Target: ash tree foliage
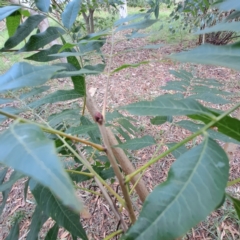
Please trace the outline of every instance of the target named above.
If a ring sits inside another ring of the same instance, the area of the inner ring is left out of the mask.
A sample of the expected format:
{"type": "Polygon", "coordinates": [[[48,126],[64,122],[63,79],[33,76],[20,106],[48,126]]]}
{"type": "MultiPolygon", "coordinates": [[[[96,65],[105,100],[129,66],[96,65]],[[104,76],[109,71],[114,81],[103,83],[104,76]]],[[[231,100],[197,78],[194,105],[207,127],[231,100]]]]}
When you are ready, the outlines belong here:
{"type": "MultiPolygon", "coordinates": [[[[85,6],[80,0],[73,0],[60,5],[54,5],[48,0],[35,1],[33,7],[39,14],[34,15],[26,14],[29,10],[26,6],[6,4],[0,8],[0,20],[6,20],[9,35],[6,39],[0,55],[12,52],[25,55],[24,61],[14,63],[11,68],[0,76],[0,122],[10,119],[8,127],[0,133],[0,189],[2,193],[2,201],[0,207],[2,213],[13,184],[20,179],[25,179],[24,198],[29,198],[27,192],[29,188],[34,198],[35,209],[32,217],[27,239],[36,239],[44,223],[50,218],[56,223],[46,234],[45,239],[56,239],[60,226],[70,232],[73,239],[88,239],[89,234],[88,229],[82,227],[82,216],[88,214],[84,201],[75,194],[81,182],[91,182],[97,185],[119,224],[119,229],[109,235],[106,240],[120,234],[122,239],[175,239],[184,235],[190,229],[202,221],[213,211],[222,205],[226,198],[225,186],[237,183],[239,179],[228,183],[229,171],[229,159],[217,141],[240,143],[240,121],[229,115],[240,106],[239,103],[224,112],[206,107],[199,100],[216,104],[226,104],[230,102],[228,92],[221,91],[219,82],[213,79],[202,79],[184,70],[171,72],[177,78],[165,85],[166,94],[149,101],[141,101],[107,112],[107,93],[103,100],[102,111],[87,90],[88,76],[106,72],[106,94],[111,74],[129,67],[137,67],[148,62],[133,64],[127,63],[111,71],[104,68],[106,60],[101,50],[108,36],[122,31],[129,40],[143,35],[139,30],[145,29],[159,20],[159,1],[155,2],[148,12],[129,16],[116,22],[112,29],[91,34],[83,35],[77,24],[85,6]],[[123,115],[127,112],[136,116],[151,116],[151,125],[160,125],[167,121],[189,130],[193,133],[180,142],[168,143],[168,150],[151,158],[140,168],[135,169],[130,161],[132,152],[145,147],[160,144],[151,136],[141,136],[134,124],[135,118],[123,115]],[[169,171],[166,182],[158,184],[150,194],[141,177],[148,168],[169,154],[176,158],[169,171]],[[53,79],[62,78],[72,83],[71,88],[51,91],[49,85],[53,79]],[[52,19],[59,24],[50,27],[40,34],[36,27],[46,18],[52,19]],[[66,108],[60,108],[44,117],[46,105],[51,106],[58,102],[66,103],[66,108]],[[131,196],[134,190],[143,204],[139,214],[133,207],[131,196]],[[201,143],[189,148],[185,145],[200,135],[201,143]],[[112,188],[109,180],[118,182],[121,189],[121,195],[112,188]],[[56,10],[61,12],[61,21],[54,18],[56,10]],[[179,121],[177,116],[186,116],[188,120],[179,121]],[[59,44],[48,46],[52,41],[59,39],[59,44]],[[129,219],[122,213],[123,208],[127,210],[129,219]],[[69,104],[69,100],[74,100],[74,104],[69,104]],[[11,176],[6,180],[7,173],[11,176]]],[[[239,70],[240,42],[235,42],[225,46],[217,46],[206,44],[188,51],[169,56],[173,59],[185,62],[219,65],[239,70]]],[[[224,21],[214,26],[204,28],[198,34],[229,30],[239,32],[239,23],[224,21]]],[[[240,4],[235,1],[222,1],[215,6],[220,11],[228,11],[234,9],[234,14],[239,14],[240,4]]],[[[16,219],[7,239],[18,239],[20,219],[16,219]]],[[[240,206],[239,200],[230,196],[238,215],[240,206]]],[[[160,46],[149,45],[144,47],[155,49],[160,46]]]]}

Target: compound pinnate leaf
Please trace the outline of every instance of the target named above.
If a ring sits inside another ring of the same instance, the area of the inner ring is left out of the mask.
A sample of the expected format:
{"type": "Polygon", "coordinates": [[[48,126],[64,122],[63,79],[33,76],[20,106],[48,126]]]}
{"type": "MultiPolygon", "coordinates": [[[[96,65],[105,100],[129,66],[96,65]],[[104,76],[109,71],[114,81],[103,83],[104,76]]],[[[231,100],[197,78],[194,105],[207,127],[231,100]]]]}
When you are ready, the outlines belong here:
{"type": "Polygon", "coordinates": [[[50,0],[35,0],[35,3],[38,9],[43,12],[48,12],[49,10],[50,4],[50,0]]]}
{"type": "Polygon", "coordinates": [[[0,92],[5,92],[3,91],[11,90],[24,87],[31,87],[41,85],[43,84],[51,78],[54,74],[56,72],[65,68],[58,66],[34,66],[24,62],[21,63],[17,63],[12,66],[6,73],[0,76],[0,80],[1,84],[0,92]]]}
{"type": "Polygon", "coordinates": [[[45,186],[47,186],[65,205],[70,206],[77,211],[82,210],[82,205],[75,196],[74,188],[70,179],[64,169],[57,155],[53,142],[46,138],[46,137],[39,127],[31,124],[20,124],[18,125],[14,124],[0,136],[1,145],[0,146],[0,162],[7,166],[14,168],[17,171],[21,172],[26,175],[31,177],[45,186]]]}
{"type": "Polygon", "coordinates": [[[62,14],[62,21],[64,26],[69,29],[71,28],[77,17],[80,9],[81,7],[81,0],[71,0],[67,5],[62,14]]]}
{"type": "Polygon", "coordinates": [[[14,35],[7,40],[4,45],[4,49],[10,49],[16,46],[26,38],[40,23],[46,17],[42,15],[34,15],[29,17],[28,17],[26,21],[18,27],[14,35]]]}
{"type": "Polygon", "coordinates": [[[74,235],[79,237],[82,239],[86,240],[88,239],[84,230],[80,222],[80,218],[79,213],[77,213],[71,209],[63,205],[57,197],[53,195],[51,191],[47,188],[31,180],[30,183],[30,188],[34,196],[39,207],[41,208],[43,212],[54,220],[55,220],[58,225],[63,227],[68,231],[74,235]]]}
{"type": "Polygon", "coordinates": [[[0,21],[1,21],[5,18],[7,17],[14,12],[21,8],[21,6],[8,6],[4,7],[1,7],[0,10],[0,21]]]}
{"type": "Polygon", "coordinates": [[[114,146],[117,147],[124,149],[136,150],[149,146],[156,144],[156,143],[153,137],[152,137],[148,135],[146,136],[145,136],[141,138],[136,138],[128,140],[125,142],[121,144],[114,146]]]}
{"type": "Polygon", "coordinates": [[[198,223],[206,218],[210,212],[220,205],[225,195],[225,188],[227,184],[229,172],[229,161],[226,154],[220,146],[213,139],[206,138],[203,143],[185,153],[174,162],[169,172],[167,181],[157,186],[147,198],[143,206],[143,208],[138,219],[125,235],[122,239],[129,240],[143,240],[147,239],[156,240],[160,239],[171,240],[178,238],[184,234],[198,223]]]}

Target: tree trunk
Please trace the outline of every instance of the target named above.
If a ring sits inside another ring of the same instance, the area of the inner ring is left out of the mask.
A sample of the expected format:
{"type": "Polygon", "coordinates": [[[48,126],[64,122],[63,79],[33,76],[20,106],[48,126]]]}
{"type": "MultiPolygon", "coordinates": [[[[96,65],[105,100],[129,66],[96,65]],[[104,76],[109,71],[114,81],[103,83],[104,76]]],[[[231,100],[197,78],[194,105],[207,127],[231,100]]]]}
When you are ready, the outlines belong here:
{"type": "Polygon", "coordinates": [[[119,9],[120,19],[127,17],[127,1],[126,0],[122,0],[123,4],[119,6],[119,9]]]}

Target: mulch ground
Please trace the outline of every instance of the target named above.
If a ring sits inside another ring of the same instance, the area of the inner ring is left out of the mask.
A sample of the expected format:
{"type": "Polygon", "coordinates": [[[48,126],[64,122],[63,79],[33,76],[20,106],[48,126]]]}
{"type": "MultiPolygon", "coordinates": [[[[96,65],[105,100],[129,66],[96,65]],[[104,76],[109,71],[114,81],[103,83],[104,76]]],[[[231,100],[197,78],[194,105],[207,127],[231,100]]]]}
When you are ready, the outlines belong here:
{"type": "MultiPolygon", "coordinates": [[[[117,42],[113,49],[112,70],[124,64],[131,64],[150,60],[150,64],[144,64],[137,68],[128,68],[114,74],[110,78],[110,82],[108,90],[108,111],[112,111],[118,107],[134,102],[142,100],[150,100],[167,92],[161,89],[167,82],[174,79],[169,70],[175,70],[184,69],[189,70],[194,69],[194,74],[202,78],[213,78],[224,84],[226,90],[234,94],[238,93],[240,87],[239,82],[239,73],[232,70],[221,67],[197,65],[191,64],[183,64],[170,60],[167,56],[174,52],[178,52],[182,50],[182,46],[168,45],[156,50],[140,50],[134,51],[134,49],[142,47],[147,44],[147,40],[141,39],[136,39],[128,41],[119,41],[124,36],[116,35],[113,40],[117,42]]],[[[23,197],[24,179],[15,184],[11,191],[6,205],[0,219],[0,239],[5,239],[9,231],[13,220],[17,214],[23,214],[20,228],[20,239],[25,239],[31,222],[31,215],[34,209],[33,199],[29,191],[27,201],[24,201],[23,197]]],[[[88,207],[91,215],[89,219],[83,219],[82,223],[87,232],[90,239],[102,239],[113,231],[116,231],[118,224],[105,201],[97,196],[81,191],[79,193],[88,207]]],[[[206,222],[202,223],[191,231],[184,239],[240,239],[240,232],[239,222],[233,220],[229,217],[223,217],[224,210],[218,210],[211,215],[206,222]]],[[[151,125],[149,117],[135,117],[134,125],[140,129],[136,136],[153,135],[158,143],[178,142],[190,135],[189,131],[173,126],[168,123],[158,126],[151,125]]],[[[152,191],[155,186],[165,180],[167,176],[169,168],[174,160],[173,156],[168,156],[157,163],[146,171],[143,178],[149,190],[152,191]]],[[[94,98],[101,108],[105,90],[107,74],[105,73],[98,76],[90,76],[87,83],[88,89],[94,90],[94,98]]],[[[155,154],[165,151],[168,148],[163,144],[156,153],[158,146],[150,147],[140,150],[131,152],[134,156],[133,162],[136,168],[144,164],[155,154]]],[[[230,179],[234,179],[240,177],[240,149],[237,147],[228,149],[228,153],[231,166],[230,179]]],[[[39,239],[43,238],[49,228],[55,223],[50,219],[45,223],[39,239]]],[[[227,190],[240,198],[239,185],[235,185],[227,190]]],[[[59,239],[71,239],[71,236],[65,231],[62,228],[59,232],[59,239]]],[[[90,188],[95,191],[100,191],[94,184],[86,182],[80,185],[83,187],[90,188]]],[[[109,38],[103,50],[106,55],[110,55],[111,43],[109,38]]],[[[136,211],[141,210],[141,204],[134,195],[133,200],[136,211]]],[[[63,81],[56,84],[61,88],[67,84],[69,85],[68,81],[63,81]]],[[[184,45],[188,48],[194,47],[195,43],[190,42],[184,45]]],[[[223,110],[227,109],[231,104],[223,106],[217,106],[223,110]]],[[[117,191],[118,187],[117,182],[112,185],[117,191]]],[[[240,101],[236,95],[235,102],[240,101]]],[[[227,208],[231,208],[227,204],[227,208]]]]}

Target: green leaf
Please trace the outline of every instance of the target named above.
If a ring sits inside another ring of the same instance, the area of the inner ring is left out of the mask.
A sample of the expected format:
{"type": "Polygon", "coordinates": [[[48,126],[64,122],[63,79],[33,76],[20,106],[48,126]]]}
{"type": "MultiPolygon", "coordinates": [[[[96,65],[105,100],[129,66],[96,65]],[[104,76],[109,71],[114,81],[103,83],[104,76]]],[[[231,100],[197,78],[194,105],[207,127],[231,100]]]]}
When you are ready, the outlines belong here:
{"type": "Polygon", "coordinates": [[[159,239],[170,240],[175,239],[183,235],[198,223],[203,220],[221,203],[225,193],[225,188],[227,184],[229,172],[229,161],[226,154],[220,146],[213,140],[206,138],[203,143],[185,153],[179,158],[172,165],[166,182],[157,186],[144,202],[143,208],[138,219],[125,235],[124,239],[128,240],[133,239],[137,240],[144,239],[158,240],[159,239]]]}
{"type": "MultiPolygon", "coordinates": [[[[22,109],[11,107],[4,107],[6,108],[1,108],[2,111],[12,114],[16,114],[15,115],[20,113],[24,111],[25,110],[27,109],[22,109]]],[[[5,116],[0,114],[0,122],[2,122],[6,120],[8,118],[5,116]]]]}
{"type": "MultiPolygon", "coordinates": [[[[74,88],[78,93],[84,96],[86,95],[86,87],[85,76],[82,76],[78,75],[76,76],[72,76],[71,79],[73,83],[74,87],[74,88]]],[[[77,58],[73,56],[71,57],[67,57],[67,60],[69,64],[73,65],[76,69],[76,70],[80,70],[81,68],[80,64],[77,58]]]]}
{"type": "Polygon", "coordinates": [[[1,87],[0,92],[4,92],[4,91],[16,89],[24,87],[31,87],[41,85],[48,81],[53,75],[56,71],[63,69],[63,67],[55,66],[34,66],[24,62],[20,63],[15,63],[5,74],[1,75],[0,76],[1,87]]]}
{"type": "Polygon", "coordinates": [[[78,44],[69,43],[65,43],[58,52],[60,53],[64,51],[66,49],[70,49],[76,46],[78,44]]]}
{"type": "Polygon", "coordinates": [[[137,138],[129,140],[128,140],[124,143],[114,146],[115,147],[119,147],[123,149],[137,150],[149,146],[156,144],[156,143],[153,137],[152,137],[148,135],[145,136],[141,138],[137,138]]]}
{"type": "Polygon", "coordinates": [[[26,21],[18,27],[14,35],[7,40],[4,45],[4,49],[10,49],[16,46],[24,40],[40,23],[44,18],[45,20],[45,16],[41,15],[35,15],[28,17],[26,21]]]}
{"type": "Polygon", "coordinates": [[[16,11],[6,18],[6,24],[8,32],[9,37],[13,36],[16,30],[20,23],[21,17],[21,13],[18,11],[16,11]]]}
{"type": "Polygon", "coordinates": [[[179,115],[188,115],[196,113],[197,114],[205,114],[210,115],[209,110],[196,101],[192,99],[186,99],[178,100],[171,98],[173,97],[165,96],[164,95],[159,97],[152,101],[144,101],[131,104],[119,108],[129,111],[129,112],[134,115],[149,116],[165,116],[170,115],[174,116],[179,115]]]}
{"type": "Polygon", "coordinates": [[[200,94],[192,95],[187,98],[191,98],[206,101],[204,102],[209,102],[215,104],[224,104],[222,105],[227,104],[231,102],[225,99],[220,96],[210,93],[202,93],[200,94]]]}
{"type": "Polygon", "coordinates": [[[18,240],[19,238],[19,220],[17,220],[12,227],[9,234],[5,240],[18,240]]]}
{"type": "Polygon", "coordinates": [[[48,12],[50,7],[50,2],[51,4],[50,0],[34,0],[37,7],[40,11],[44,12],[48,12]]]}
{"type": "Polygon", "coordinates": [[[115,128],[122,136],[125,140],[130,140],[131,139],[129,135],[128,136],[128,132],[127,134],[121,127],[115,127],[115,128]]]}
{"type": "MultiPolygon", "coordinates": [[[[1,215],[4,208],[9,194],[12,188],[13,184],[10,186],[9,187],[9,188],[2,192],[2,198],[0,208],[0,215],[1,215]]],[[[0,173],[0,184],[2,184],[6,175],[6,174],[8,170],[9,169],[5,168],[1,170],[0,173]]],[[[9,179],[9,181],[10,183],[12,179],[15,175],[14,173],[12,174],[11,175],[9,179]]]]}
{"type": "Polygon", "coordinates": [[[26,240],[38,240],[38,235],[43,224],[47,221],[48,217],[48,216],[45,215],[42,210],[39,206],[36,206],[36,207],[31,220],[30,230],[27,236],[26,240]]]}
{"type": "Polygon", "coordinates": [[[240,200],[232,197],[229,195],[228,195],[231,200],[233,203],[234,207],[239,219],[240,219],[240,200]]]}
{"type": "Polygon", "coordinates": [[[123,24],[127,22],[130,22],[140,18],[142,18],[146,16],[146,14],[140,13],[139,14],[135,14],[129,15],[127,17],[120,19],[116,21],[115,21],[114,25],[115,27],[123,24]]]}
{"type": "Polygon", "coordinates": [[[183,62],[187,62],[204,64],[217,65],[231,68],[236,70],[240,70],[240,65],[238,61],[239,60],[240,52],[240,42],[223,46],[216,46],[208,44],[205,44],[186,52],[177,53],[170,56],[173,59],[183,62]]]}
{"type": "Polygon", "coordinates": [[[29,106],[34,108],[37,107],[38,107],[43,104],[49,103],[53,103],[57,102],[70,100],[79,98],[83,96],[84,95],[79,94],[76,90],[72,89],[74,90],[59,90],[40,99],[36,101],[29,104],[29,106]]]}
{"type": "Polygon", "coordinates": [[[0,99],[0,105],[13,102],[14,100],[15,99],[5,98],[4,99],[0,99]]]}
{"type": "Polygon", "coordinates": [[[46,137],[38,126],[27,124],[14,124],[0,136],[1,145],[0,146],[0,162],[16,170],[33,178],[50,189],[62,200],[64,204],[70,206],[74,209],[79,211],[82,207],[75,195],[73,186],[68,176],[64,170],[55,150],[54,143],[48,139],[46,137]]]}
{"type": "MultiPolygon", "coordinates": [[[[174,157],[176,159],[178,158],[183,154],[189,150],[184,146],[186,145],[183,145],[171,152],[171,153],[174,157]]],[[[170,148],[177,144],[178,143],[169,143],[167,144],[168,148],[170,148]]]]}
{"type": "Polygon", "coordinates": [[[37,49],[41,48],[50,43],[54,40],[58,38],[66,32],[61,28],[57,27],[48,27],[45,31],[31,36],[30,38],[23,48],[20,49],[19,52],[30,51],[39,50],[37,49]]]}
{"type": "Polygon", "coordinates": [[[170,90],[182,92],[186,92],[187,89],[185,88],[187,87],[185,83],[181,81],[170,81],[172,82],[168,82],[166,85],[166,86],[160,88],[166,90],[170,90]]]}
{"type": "Polygon", "coordinates": [[[72,127],[68,129],[67,128],[67,133],[70,133],[72,135],[77,135],[86,134],[90,131],[94,131],[99,133],[98,126],[97,124],[94,124],[90,125],[84,125],[76,127],[72,127]]]}
{"type": "Polygon", "coordinates": [[[25,176],[21,173],[15,171],[11,174],[11,178],[6,182],[5,182],[1,185],[0,186],[0,192],[6,191],[6,190],[11,188],[15,182],[16,182],[20,179],[24,177],[25,176]]]}
{"type": "Polygon", "coordinates": [[[172,116],[158,116],[152,119],[150,119],[150,122],[154,125],[159,125],[163,124],[168,121],[168,122],[172,122],[173,120],[172,116]]]}
{"type": "Polygon", "coordinates": [[[238,1],[234,0],[222,0],[218,2],[223,2],[218,5],[219,9],[225,11],[234,9],[236,10],[240,10],[240,3],[238,1]]]}
{"type": "Polygon", "coordinates": [[[158,20],[147,19],[136,23],[133,23],[126,25],[119,26],[116,30],[116,32],[119,31],[127,30],[128,29],[132,29],[137,30],[144,29],[149,27],[158,21],[158,20]]]}
{"type": "MultiPolygon", "coordinates": [[[[240,120],[233,118],[229,116],[227,116],[215,123],[214,127],[217,127],[218,131],[238,141],[240,141],[240,120]]],[[[195,120],[199,120],[205,123],[206,124],[212,121],[212,120],[209,116],[203,115],[191,115],[187,116],[195,120]]],[[[219,116],[220,114],[216,112],[211,111],[215,116],[219,116]]]]}
{"type": "Polygon", "coordinates": [[[68,3],[64,10],[62,14],[62,20],[63,24],[66,28],[71,29],[79,13],[81,6],[81,0],[73,0],[69,2],[68,3]]]}
{"type": "Polygon", "coordinates": [[[53,227],[49,230],[45,238],[45,240],[57,240],[57,236],[58,234],[59,228],[58,224],[55,223],[53,227]]]}
{"type": "Polygon", "coordinates": [[[31,60],[39,62],[46,62],[55,60],[61,58],[57,56],[53,56],[53,54],[58,52],[61,49],[62,45],[58,45],[56,44],[50,47],[50,48],[45,50],[41,50],[38,52],[24,59],[31,60]]]}
{"type": "Polygon", "coordinates": [[[80,218],[79,213],[77,213],[69,208],[63,205],[62,204],[58,198],[49,191],[49,189],[31,180],[30,183],[30,188],[35,198],[37,203],[44,213],[50,217],[54,220],[55,220],[58,225],[63,227],[68,231],[76,236],[77,236],[85,240],[87,240],[88,239],[84,230],[80,222],[80,218]]]}
{"type": "Polygon", "coordinates": [[[43,87],[34,88],[28,92],[21,95],[20,98],[21,99],[23,100],[28,98],[33,97],[37,95],[42,93],[43,92],[47,91],[50,87],[48,86],[41,86],[43,87]]]}
{"type": "Polygon", "coordinates": [[[50,115],[48,119],[48,124],[53,127],[54,127],[58,125],[63,122],[66,122],[72,126],[74,126],[74,124],[79,124],[80,110],[80,109],[76,108],[78,109],[71,109],[63,110],[62,112],[50,115]]]}
{"type": "Polygon", "coordinates": [[[135,126],[128,121],[128,119],[124,118],[120,119],[118,119],[117,122],[125,129],[131,134],[134,135],[138,130],[135,126]]]}
{"type": "Polygon", "coordinates": [[[0,7],[0,21],[1,21],[5,18],[12,14],[14,12],[20,9],[22,7],[20,6],[8,6],[4,7],[0,7]]]}
{"type": "Polygon", "coordinates": [[[134,64],[124,64],[121,66],[112,71],[111,74],[112,74],[126,68],[133,67],[135,68],[143,64],[147,64],[150,62],[148,61],[144,61],[134,64]]]}

